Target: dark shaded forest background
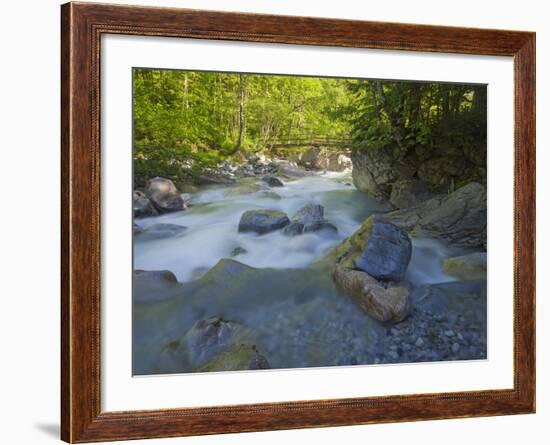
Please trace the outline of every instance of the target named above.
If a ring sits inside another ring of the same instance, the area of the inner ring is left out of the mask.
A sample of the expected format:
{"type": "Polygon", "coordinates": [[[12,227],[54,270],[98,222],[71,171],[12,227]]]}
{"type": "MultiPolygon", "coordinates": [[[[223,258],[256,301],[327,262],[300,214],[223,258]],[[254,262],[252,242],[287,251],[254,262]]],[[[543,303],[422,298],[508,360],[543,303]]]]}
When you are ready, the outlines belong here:
{"type": "Polygon", "coordinates": [[[136,68],[134,72],[134,173],[136,184],[156,175],[179,181],[191,179],[206,169],[213,168],[223,161],[242,162],[252,153],[261,153],[273,157],[291,158],[310,148],[314,144],[337,150],[345,146],[355,151],[386,150],[396,162],[419,162],[441,156],[458,156],[471,160],[476,168],[470,169],[464,181],[485,182],[486,130],[486,85],[480,85],[289,76],[180,71],[136,68]]]}

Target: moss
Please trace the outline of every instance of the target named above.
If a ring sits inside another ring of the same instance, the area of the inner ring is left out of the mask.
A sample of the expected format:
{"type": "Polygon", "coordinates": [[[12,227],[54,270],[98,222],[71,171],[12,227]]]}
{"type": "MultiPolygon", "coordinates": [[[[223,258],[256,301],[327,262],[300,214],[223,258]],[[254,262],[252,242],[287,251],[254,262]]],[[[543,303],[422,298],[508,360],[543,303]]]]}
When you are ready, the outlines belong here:
{"type": "Polygon", "coordinates": [[[327,269],[332,270],[337,263],[347,268],[354,269],[355,267],[355,260],[361,255],[369,240],[374,222],[374,216],[370,216],[361,226],[358,230],[345,240],[339,245],[331,249],[312,266],[316,268],[327,269]]]}

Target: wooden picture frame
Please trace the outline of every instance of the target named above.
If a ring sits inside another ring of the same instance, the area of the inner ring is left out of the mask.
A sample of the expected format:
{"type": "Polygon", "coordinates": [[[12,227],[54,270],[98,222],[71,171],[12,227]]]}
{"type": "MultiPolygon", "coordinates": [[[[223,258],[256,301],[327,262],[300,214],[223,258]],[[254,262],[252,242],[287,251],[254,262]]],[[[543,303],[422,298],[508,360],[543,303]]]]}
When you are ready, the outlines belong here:
{"type": "Polygon", "coordinates": [[[534,413],[535,407],[535,33],[524,32],[265,15],[68,2],[61,7],[61,125],[62,169],[61,322],[61,437],[68,443],[178,436],[452,418],[534,413]],[[119,412],[102,412],[100,401],[100,305],[100,111],[100,39],[103,34],[118,34],[312,45],[506,56],[514,57],[515,83],[515,136],[514,249],[514,275],[514,389],[273,403],[216,407],[119,412]]]}

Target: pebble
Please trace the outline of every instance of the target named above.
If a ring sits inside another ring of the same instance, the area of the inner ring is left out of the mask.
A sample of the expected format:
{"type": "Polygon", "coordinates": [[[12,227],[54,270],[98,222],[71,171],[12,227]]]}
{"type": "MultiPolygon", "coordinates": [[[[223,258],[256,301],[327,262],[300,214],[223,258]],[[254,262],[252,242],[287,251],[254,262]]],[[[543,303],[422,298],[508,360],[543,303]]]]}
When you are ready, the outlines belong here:
{"type": "Polygon", "coordinates": [[[420,337],[419,336],[417,340],[416,340],[415,344],[417,347],[421,347],[424,343],[423,339],[420,337]]]}
{"type": "Polygon", "coordinates": [[[454,331],[452,330],[446,330],[444,333],[447,337],[451,337],[455,335],[454,331]]]}
{"type": "Polygon", "coordinates": [[[452,347],[452,351],[453,353],[457,353],[459,351],[460,347],[460,346],[457,342],[453,343],[452,347]]]}

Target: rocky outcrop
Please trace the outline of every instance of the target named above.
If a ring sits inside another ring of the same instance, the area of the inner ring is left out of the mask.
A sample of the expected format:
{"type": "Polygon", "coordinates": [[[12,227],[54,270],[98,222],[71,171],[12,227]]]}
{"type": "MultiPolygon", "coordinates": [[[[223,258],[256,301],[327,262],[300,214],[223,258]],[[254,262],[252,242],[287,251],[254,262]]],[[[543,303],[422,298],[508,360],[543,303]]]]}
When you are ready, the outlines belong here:
{"type": "Polygon", "coordinates": [[[159,239],[176,237],[182,235],[186,231],[187,227],[182,225],[165,223],[155,223],[145,228],[140,230],[139,235],[139,239],[159,239]]]}
{"type": "Polygon", "coordinates": [[[187,201],[184,199],[189,198],[189,194],[180,194],[172,181],[168,179],[159,177],[155,177],[147,181],[145,189],[145,194],[157,210],[162,213],[167,212],[179,211],[187,208],[187,201]]]}
{"type": "Polygon", "coordinates": [[[159,214],[158,213],[152,202],[149,199],[143,192],[137,190],[133,192],[133,207],[134,217],[138,218],[141,217],[155,216],[159,214]]]}
{"type": "Polygon", "coordinates": [[[397,172],[394,168],[394,160],[391,153],[387,150],[383,149],[372,149],[370,150],[353,150],[351,158],[353,165],[352,176],[354,185],[358,190],[366,193],[374,197],[388,199],[390,195],[392,184],[398,179],[397,172]]]}
{"type": "Polygon", "coordinates": [[[482,279],[486,279],[487,271],[487,252],[477,252],[456,257],[448,258],[443,261],[443,270],[448,274],[462,280],[469,281],[482,279]]]}
{"type": "Polygon", "coordinates": [[[400,322],[408,316],[411,310],[411,302],[408,288],[403,286],[389,287],[385,288],[375,279],[364,271],[348,269],[337,264],[334,274],[334,280],[338,288],[346,295],[354,301],[369,315],[373,318],[382,322],[400,322]]]}
{"type": "Polygon", "coordinates": [[[430,192],[425,183],[417,179],[410,178],[398,180],[392,184],[390,199],[391,204],[398,209],[404,209],[417,206],[428,199],[434,197],[434,193],[430,192]]]}
{"type": "Polygon", "coordinates": [[[414,237],[422,237],[442,239],[451,244],[462,247],[484,247],[486,243],[486,232],[487,216],[486,191],[485,187],[478,183],[471,183],[450,194],[442,197],[432,198],[413,208],[395,211],[383,215],[382,219],[398,226],[414,237]]]}
{"type": "Polygon", "coordinates": [[[238,228],[238,232],[254,232],[259,234],[263,234],[282,229],[290,223],[288,216],[283,212],[275,210],[265,210],[250,210],[245,212],[241,217],[238,228]]]}
{"type": "Polygon", "coordinates": [[[289,225],[285,227],[284,232],[285,234],[294,236],[304,233],[325,230],[337,231],[336,227],[324,218],[324,207],[318,204],[308,204],[298,211],[292,218],[289,225]]]}

